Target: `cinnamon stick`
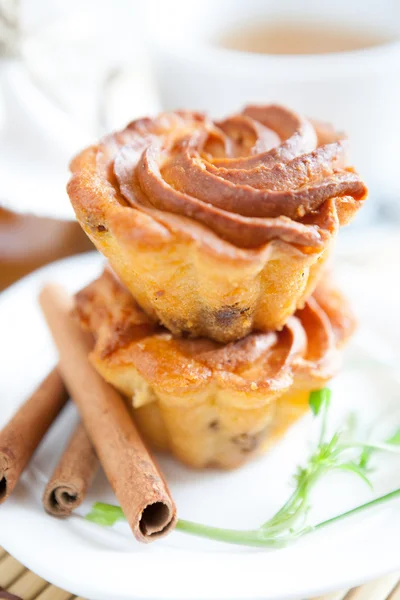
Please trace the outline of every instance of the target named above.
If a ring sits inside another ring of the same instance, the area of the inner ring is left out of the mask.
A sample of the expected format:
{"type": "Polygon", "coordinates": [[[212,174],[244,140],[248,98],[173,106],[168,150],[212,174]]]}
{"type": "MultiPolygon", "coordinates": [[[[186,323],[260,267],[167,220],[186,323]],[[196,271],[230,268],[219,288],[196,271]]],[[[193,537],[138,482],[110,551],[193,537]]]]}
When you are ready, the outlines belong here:
{"type": "Polygon", "coordinates": [[[127,407],[122,398],[113,387],[106,383],[90,364],[88,357],[92,344],[92,338],[82,332],[79,325],[70,314],[74,303],[59,286],[50,285],[43,289],[40,295],[41,306],[59,351],[59,369],[75,403],[107,477],[136,538],[142,542],[149,542],[171,531],[176,523],[176,509],[164,479],[138,433],[127,407]]]}
{"type": "Polygon", "coordinates": [[[83,425],[78,424],[65,450],[46,487],[43,496],[43,504],[46,511],[54,516],[61,517],[68,516],[81,505],[99,467],[99,462],[95,451],[83,425]]]}
{"type": "Polygon", "coordinates": [[[45,434],[67,400],[68,395],[57,369],[54,368],[31,396],[20,408],[0,433],[0,503],[4,502],[13,491],[22,473],[45,434]]]}

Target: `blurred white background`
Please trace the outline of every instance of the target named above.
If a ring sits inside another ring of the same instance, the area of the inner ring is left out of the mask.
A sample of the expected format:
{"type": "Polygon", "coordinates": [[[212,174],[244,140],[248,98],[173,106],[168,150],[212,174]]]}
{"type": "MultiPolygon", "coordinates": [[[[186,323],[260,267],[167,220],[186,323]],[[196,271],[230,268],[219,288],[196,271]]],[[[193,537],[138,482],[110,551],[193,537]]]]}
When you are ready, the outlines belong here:
{"type": "Polygon", "coordinates": [[[155,112],[159,109],[152,81],[148,57],[143,38],[143,18],[139,3],[126,1],[112,2],[108,0],[97,3],[91,0],[65,2],[45,0],[26,1],[2,0],[3,39],[7,41],[3,46],[0,61],[0,166],[2,174],[0,186],[0,204],[13,210],[63,218],[73,218],[73,213],[64,189],[68,174],[68,163],[73,154],[111,128],[124,125],[133,118],[149,112],[155,112]]]}
{"type": "Polygon", "coordinates": [[[209,111],[215,117],[238,109],[246,103],[281,102],[312,117],[329,121],[349,133],[354,163],[369,185],[372,196],[358,222],[359,226],[400,220],[400,181],[397,168],[398,142],[400,135],[400,4],[395,0],[338,0],[334,3],[306,0],[204,0],[200,3],[180,0],[149,0],[145,3],[135,0],[0,0],[0,205],[14,211],[72,220],[73,214],[65,190],[70,156],[109,130],[120,127],[137,117],[155,113],[161,109],[190,108],[209,111]],[[320,33],[313,51],[301,47],[310,43],[305,31],[311,26],[320,33]],[[260,47],[257,54],[251,46],[257,34],[260,47]],[[323,48],[326,38],[333,38],[334,48],[323,48]],[[229,43],[223,43],[232,32],[237,37],[229,43]],[[274,52],[273,43],[281,49],[274,52]]]}
{"type": "Polygon", "coordinates": [[[122,126],[135,117],[156,113],[159,109],[190,108],[209,111],[215,116],[236,110],[247,102],[281,102],[310,116],[329,121],[349,133],[355,163],[370,186],[373,198],[363,215],[363,223],[380,218],[399,218],[400,181],[397,174],[397,150],[400,127],[398,108],[400,100],[400,6],[396,0],[338,0],[334,3],[309,0],[300,3],[295,0],[204,0],[200,3],[177,0],[150,0],[146,3],[133,0],[72,0],[67,3],[57,0],[0,0],[1,13],[0,80],[0,203],[12,209],[71,219],[72,213],[64,190],[68,163],[72,154],[108,130],[122,126]],[[271,27],[265,31],[266,40],[278,26],[284,55],[248,52],[245,38],[227,48],[222,42],[230,32],[242,33],[257,24],[271,27]],[[310,25],[338,39],[334,53],[315,46],[316,53],[304,55],[293,37],[310,25]],[[348,36],[353,38],[353,48],[348,48],[348,36]]]}

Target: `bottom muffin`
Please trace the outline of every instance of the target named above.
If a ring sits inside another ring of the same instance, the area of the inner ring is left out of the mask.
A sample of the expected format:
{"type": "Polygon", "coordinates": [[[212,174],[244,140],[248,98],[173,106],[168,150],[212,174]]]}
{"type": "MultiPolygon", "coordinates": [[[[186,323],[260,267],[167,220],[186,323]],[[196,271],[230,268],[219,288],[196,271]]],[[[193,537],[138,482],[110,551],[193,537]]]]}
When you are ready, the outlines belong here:
{"type": "Polygon", "coordinates": [[[253,332],[241,340],[224,345],[205,338],[191,339],[174,338],[167,330],[154,323],[139,307],[131,295],[110,271],[106,270],[99,278],[76,295],[76,311],[83,328],[93,333],[96,343],[89,358],[100,374],[131,401],[135,421],[144,436],[154,448],[170,452],[186,464],[198,468],[206,467],[235,468],[262,452],[278,439],[307,409],[309,392],[324,386],[340,367],[340,348],[354,330],[355,321],[349,306],[338,290],[326,281],[321,284],[302,310],[298,310],[281,331],[264,333],[253,332]]]}

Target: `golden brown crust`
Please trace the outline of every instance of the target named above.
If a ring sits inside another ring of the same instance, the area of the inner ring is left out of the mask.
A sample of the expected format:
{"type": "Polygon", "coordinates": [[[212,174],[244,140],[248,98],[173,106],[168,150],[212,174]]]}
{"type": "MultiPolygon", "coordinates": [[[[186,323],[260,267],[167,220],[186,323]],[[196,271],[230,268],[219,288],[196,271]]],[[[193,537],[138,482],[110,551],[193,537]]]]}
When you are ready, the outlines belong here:
{"type": "Polygon", "coordinates": [[[347,303],[339,291],[331,287],[320,287],[313,297],[308,300],[304,308],[293,316],[282,331],[264,333],[254,332],[241,340],[224,345],[208,339],[176,339],[165,329],[150,321],[124,287],[108,270],[101,277],[76,295],[76,308],[81,324],[95,335],[96,343],[93,355],[97,360],[106,361],[110,367],[118,368],[122,364],[133,364],[138,371],[151,385],[170,391],[194,389],[209,383],[210,378],[220,386],[248,392],[287,389],[299,374],[303,384],[311,388],[334,375],[338,365],[338,347],[353,333],[354,319],[347,303]]]}
{"type": "Polygon", "coordinates": [[[142,313],[129,293],[109,271],[76,295],[76,310],[83,326],[95,334],[96,343],[90,359],[101,375],[133,401],[135,421],[145,437],[157,449],[170,451],[188,465],[197,467],[214,466],[225,468],[236,467],[264,450],[284,433],[288,427],[307,410],[309,390],[323,386],[336,373],[340,360],[339,347],[352,332],[354,325],[352,314],[338,291],[334,292],[333,303],[323,288],[318,291],[319,301],[311,297],[303,309],[290,318],[283,331],[264,333],[255,332],[241,340],[224,345],[206,338],[190,339],[175,338],[163,328],[152,322],[142,313]]]}
{"type": "Polygon", "coordinates": [[[331,273],[328,271],[324,276],[320,284],[315,290],[313,295],[315,300],[330,320],[337,344],[340,348],[354,332],[357,324],[357,319],[347,299],[343,295],[335,284],[331,273]]]}
{"type": "MultiPolygon", "coordinates": [[[[320,247],[327,232],[317,224],[302,224],[302,218],[320,208],[325,201],[335,197],[338,212],[342,213],[341,198],[351,197],[357,201],[346,207],[346,213],[354,213],[366,195],[366,187],[355,172],[346,166],[346,145],[336,135],[317,130],[310,121],[280,106],[269,105],[261,107],[249,106],[241,113],[216,124],[198,113],[185,112],[167,113],[153,119],[141,119],[133,122],[124,130],[103,139],[98,146],[89,148],[70,164],[74,176],[69,186],[70,197],[78,212],[82,201],[76,180],[85,170],[93,179],[93,192],[112,204],[116,202],[148,213],[157,221],[160,217],[159,210],[165,215],[176,214],[207,226],[223,239],[243,248],[254,248],[276,238],[305,246],[320,247]],[[330,140],[319,147],[319,141],[330,140]]],[[[182,227],[190,233],[190,223],[183,221],[182,227]]]]}
{"type": "Polygon", "coordinates": [[[365,186],[346,162],[345,143],[330,127],[318,125],[284,108],[275,106],[259,107],[250,106],[241,113],[215,124],[199,113],[181,112],[161,114],[157,118],[136,120],[124,130],[106,137],[96,146],[88,148],[72,161],[68,191],[78,219],[91,240],[106,257],[141,307],[151,318],[160,322],[175,335],[206,336],[224,343],[243,337],[255,329],[263,331],[281,329],[296,309],[302,307],[317,283],[339,227],[347,223],[363,204],[365,186]]]}

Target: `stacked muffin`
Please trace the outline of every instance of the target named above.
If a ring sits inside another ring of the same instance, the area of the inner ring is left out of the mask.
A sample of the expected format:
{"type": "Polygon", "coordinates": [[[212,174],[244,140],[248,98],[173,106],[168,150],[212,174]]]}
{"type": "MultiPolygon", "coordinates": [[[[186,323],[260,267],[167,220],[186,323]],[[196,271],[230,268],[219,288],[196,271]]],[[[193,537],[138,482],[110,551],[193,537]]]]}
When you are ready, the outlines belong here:
{"type": "Polygon", "coordinates": [[[321,387],[338,371],[341,347],[354,329],[354,320],[348,304],[326,275],[325,264],[340,226],[348,223],[364,202],[367,189],[355,171],[347,165],[346,142],[331,127],[310,121],[284,108],[270,105],[247,107],[243,112],[216,123],[201,114],[182,111],[134,121],[123,131],[112,134],[74,159],[68,191],[80,224],[113,267],[77,295],[77,311],[83,326],[95,335],[96,343],[90,359],[103,377],[132,400],[135,420],[147,439],[158,449],[168,450],[190,466],[233,468],[267,448],[307,409],[309,391],[321,387]]]}

